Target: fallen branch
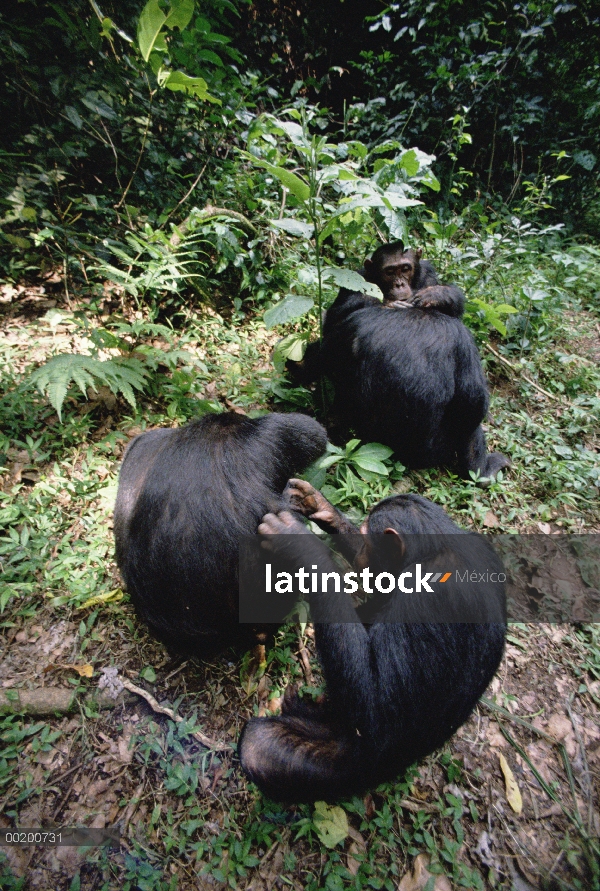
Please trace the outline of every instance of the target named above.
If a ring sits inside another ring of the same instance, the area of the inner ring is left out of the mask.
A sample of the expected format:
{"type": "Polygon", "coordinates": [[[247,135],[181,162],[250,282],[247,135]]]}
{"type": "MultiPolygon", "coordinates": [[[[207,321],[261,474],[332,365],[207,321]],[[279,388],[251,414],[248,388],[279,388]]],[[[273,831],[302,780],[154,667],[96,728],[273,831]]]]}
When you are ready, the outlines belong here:
{"type": "MultiPolygon", "coordinates": [[[[193,216],[194,222],[205,222],[211,219],[222,217],[233,219],[248,235],[255,236],[259,234],[258,230],[252,222],[245,216],[241,213],[227,208],[223,208],[207,205],[204,209],[195,212],[193,216]]],[[[174,232],[170,239],[170,243],[174,248],[179,244],[189,229],[191,216],[189,216],[176,227],[174,232]]]]}
{"type": "Polygon", "coordinates": [[[490,352],[502,363],[520,376],[530,385],[546,397],[558,402],[562,402],[561,398],[544,389],[526,375],[512,363],[498,352],[489,344],[485,344],[486,349],[490,352]]]}
{"type": "MultiPolygon", "coordinates": [[[[154,697],[144,689],[137,686],[127,679],[120,677],[119,679],[125,689],[132,693],[136,694],[144,699],[156,713],[164,715],[168,717],[176,723],[182,723],[185,719],[178,715],[171,709],[160,705],[154,697]]],[[[231,744],[227,743],[221,743],[214,740],[200,731],[194,731],[189,734],[207,748],[216,751],[229,751],[233,748],[231,744]]]]}
{"type": "Polygon", "coordinates": [[[302,638],[300,631],[298,634],[298,640],[299,648],[298,653],[301,661],[306,683],[309,687],[315,687],[315,682],[310,663],[310,656],[302,638]]]}
{"type": "MultiPolygon", "coordinates": [[[[79,700],[76,689],[46,686],[33,689],[24,689],[16,688],[0,690],[0,715],[7,714],[22,714],[40,716],[62,715],[67,714],[76,709],[79,700]]],[[[100,691],[93,693],[85,698],[86,705],[90,707],[96,706],[101,709],[111,709],[122,703],[122,698],[114,699],[100,691]]]]}

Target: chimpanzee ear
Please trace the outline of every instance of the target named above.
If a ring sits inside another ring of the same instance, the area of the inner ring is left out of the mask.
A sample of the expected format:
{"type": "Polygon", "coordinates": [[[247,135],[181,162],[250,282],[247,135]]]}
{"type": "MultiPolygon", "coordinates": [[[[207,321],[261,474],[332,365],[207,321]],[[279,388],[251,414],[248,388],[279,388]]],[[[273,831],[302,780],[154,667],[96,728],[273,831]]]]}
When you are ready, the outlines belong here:
{"type": "Polygon", "coordinates": [[[418,248],[415,252],[417,260],[420,260],[422,256],[422,248],[418,248]]]}
{"type": "Polygon", "coordinates": [[[373,269],[374,265],[372,259],[368,258],[364,260],[363,266],[365,274],[366,281],[372,281],[373,269]]]}
{"type": "Polygon", "coordinates": [[[389,527],[385,529],[383,534],[395,536],[394,543],[398,550],[399,557],[403,555],[405,551],[405,545],[403,540],[401,536],[396,529],[389,527]]]}

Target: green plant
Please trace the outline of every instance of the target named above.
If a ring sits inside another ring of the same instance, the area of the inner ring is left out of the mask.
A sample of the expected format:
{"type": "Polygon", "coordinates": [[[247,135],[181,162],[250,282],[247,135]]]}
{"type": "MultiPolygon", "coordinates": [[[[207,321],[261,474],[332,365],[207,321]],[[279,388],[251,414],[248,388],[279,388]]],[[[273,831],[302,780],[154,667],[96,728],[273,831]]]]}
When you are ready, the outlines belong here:
{"type": "Polygon", "coordinates": [[[344,449],[328,443],[326,454],[315,462],[305,474],[306,478],[328,498],[334,505],[344,505],[348,508],[363,513],[376,501],[391,494],[393,490],[393,483],[402,478],[405,468],[400,462],[392,462],[393,449],[377,443],[368,443],[361,446],[358,439],[349,440],[344,449]]]}
{"type": "MultiPolygon", "coordinates": [[[[355,273],[323,265],[323,242],[340,227],[353,224],[360,218],[366,226],[375,212],[391,238],[407,237],[405,209],[422,203],[416,196],[421,185],[438,191],[439,184],[431,171],[433,158],[416,149],[402,150],[399,142],[388,142],[375,148],[370,157],[366,146],[357,141],[335,145],[322,136],[311,134],[308,123],[319,123],[315,110],[302,107],[285,110],[291,121],[265,114],[257,119],[249,131],[248,142],[250,150],[242,155],[280,181],[284,190],[282,213],[289,194],[298,215],[271,220],[271,226],[288,234],[309,241],[314,259],[314,271],[309,266],[297,277],[300,284],[313,284],[316,291],[319,335],[322,336],[323,292],[325,282],[363,291],[381,297],[379,290],[355,273]],[[298,158],[301,174],[289,168],[298,158]],[[361,167],[368,171],[370,163],[373,169],[370,175],[359,175],[361,167]],[[282,148],[278,141],[273,146],[274,138],[285,141],[282,148]]],[[[313,297],[291,293],[265,312],[265,325],[272,327],[299,318],[314,307],[313,297]]],[[[291,335],[278,348],[278,356],[288,358],[302,356],[308,339],[306,335],[291,335]]]]}
{"type": "MultiPolygon", "coordinates": [[[[170,0],[169,7],[165,13],[157,0],[148,0],[141,13],[138,23],[137,37],[139,49],[145,61],[149,62],[160,87],[166,88],[176,92],[186,92],[204,101],[221,104],[220,100],[209,93],[206,80],[201,77],[192,77],[179,70],[171,71],[165,61],[168,56],[167,32],[176,28],[181,32],[187,28],[193,18],[195,5],[194,0],[170,0]]],[[[108,37],[113,24],[109,19],[105,31],[108,37]]],[[[212,52],[213,57],[219,61],[212,52]]]]}
{"type": "Polygon", "coordinates": [[[197,235],[188,233],[182,238],[175,231],[169,235],[160,229],[154,229],[147,223],[142,233],[128,232],[125,237],[125,246],[112,239],[104,239],[103,243],[105,250],[113,254],[121,263],[124,269],[106,261],[98,262],[93,270],[119,285],[134,298],[138,306],[148,303],[152,310],[164,305],[164,294],[178,294],[184,285],[193,286],[196,279],[201,278],[204,254],[199,250],[199,245],[206,242],[197,235]]]}
{"type": "Polygon", "coordinates": [[[62,408],[69,386],[74,383],[78,386],[83,395],[87,397],[87,387],[107,386],[114,395],[122,394],[132,408],[136,407],[134,390],[143,391],[148,373],[138,359],[118,357],[105,360],[100,360],[90,356],[77,355],[60,355],[50,358],[44,365],[32,372],[29,378],[30,383],[38,387],[41,393],[46,394],[62,421],[62,408]]]}

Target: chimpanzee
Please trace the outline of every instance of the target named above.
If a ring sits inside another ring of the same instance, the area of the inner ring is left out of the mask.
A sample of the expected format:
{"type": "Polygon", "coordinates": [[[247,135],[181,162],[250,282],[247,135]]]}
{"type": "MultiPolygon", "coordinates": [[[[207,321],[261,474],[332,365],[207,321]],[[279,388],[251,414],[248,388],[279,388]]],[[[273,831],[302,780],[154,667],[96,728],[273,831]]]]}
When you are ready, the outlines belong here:
{"type": "MultiPolygon", "coordinates": [[[[347,594],[333,591],[307,595],[315,625],[316,646],[326,680],[326,696],[315,702],[302,700],[293,688],[285,691],[281,717],[253,718],[244,727],[238,747],[243,770],[269,798],[289,802],[346,798],[395,778],[411,764],[441,746],[467,719],[495,673],[502,658],[506,625],[502,564],[486,540],[460,529],[440,507],[415,494],[386,498],[374,507],[356,539],[354,566],[369,566],[377,573],[377,541],[391,539],[395,565],[385,564],[396,573],[421,571],[420,561],[427,561],[426,569],[452,570],[452,578],[444,584],[442,598],[466,598],[462,601],[474,606],[472,623],[398,622],[398,610],[402,608],[399,592],[385,599],[365,626],[347,594]],[[465,571],[487,572],[488,583],[481,585],[465,581],[465,571]],[[485,603],[485,613],[478,612],[478,605],[485,603]]],[[[290,563],[305,562],[311,543],[299,532],[310,535],[315,548],[325,547],[291,512],[267,513],[258,529],[261,535],[276,535],[271,546],[278,554],[283,548],[290,563]]],[[[358,533],[341,514],[305,481],[290,480],[291,508],[311,518],[327,532],[358,533]]],[[[319,569],[327,565],[319,555],[319,569]]]]}
{"type": "Polygon", "coordinates": [[[128,447],[121,468],[114,518],[117,562],[136,611],[171,651],[205,657],[228,645],[249,646],[264,638],[271,628],[252,628],[238,623],[238,552],[240,536],[254,535],[262,516],[269,510],[277,510],[285,503],[281,497],[291,472],[299,472],[324,452],[327,441],[326,431],[316,420],[300,414],[270,414],[254,419],[233,412],[220,414],[209,414],[179,429],[156,429],[137,436],[128,447]]]}
{"type": "Polygon", "coordinates": [[[373,297],[342,289],[325,317],[322,344],[310,344],[302,363],[288,365],[292,378],[305,385],[326,374],[333,382],[335,393],[332,412],[336,423],[351,429],[361,440],[381,442],[393,448],[399,460],[410,468],[452,465],[467,479],[471,470],[484,478],[493,478],[500,469],[510,466],[510,461],[500,453],[488,454],[481,424],[488,410],[489,396],[476,344],[461,319],[466,298],[457,286],[440,284],[431,262],[421,259],[421,251],[405,250],[401,241],[378,248],[370,260],[365,260],[364,277],[378,285],[384,293],[383,303],[373,297]]]}
{"type": "Polygon", "coordinates": [[[364,264],[364,276],[367,281],[377,284],[384,294],[383,305],[390,307],[411,305],[424,309],[431,309],[459,318],[464,312],[465,298],[463,293],[456,285],[441,285],[431,261],[421,260],[422,250],[405,249],[401,241],[392,244],[380,246],[364,264]]]}

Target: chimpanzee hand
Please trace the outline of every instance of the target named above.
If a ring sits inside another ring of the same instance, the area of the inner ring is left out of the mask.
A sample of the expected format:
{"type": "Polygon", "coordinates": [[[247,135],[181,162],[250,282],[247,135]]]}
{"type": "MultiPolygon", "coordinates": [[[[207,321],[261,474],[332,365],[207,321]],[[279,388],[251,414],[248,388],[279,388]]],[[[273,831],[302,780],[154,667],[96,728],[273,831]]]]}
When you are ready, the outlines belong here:
{"type": "Polygon", "coordinates": [[[295,517],[288,511],[279,511],[277,514],[273,513],[267,513],[258,527],[258,534],[263,535],[311,534],[309,530],[295,517]]]}
{"type": "Polygon", "coordinates": [[[353,534],[358,531],[325,497],[308,482],[295,478],[289,480],[284,493],[293,509],[317,523],[320,528],[327,532],[353,534]]]}
{"type": "Polygon", "coordinates": [[[261,547],[274,554],[277,559],[288,561],[298,566],[313,562],[323,562],[324,567],[332,565],[329,550],[319,538],[315,535],[296,517],[291,512],[283,510],[276,513],[267,513],[258,527],[258,534],[263,536],[261,547]]]}
{"type": "Polygon", "coordinates": [[[387,308],[399,308],[403,309],[414,305],[412,301],[407,299],[405,300],[384,298],[383,302],[383,306],[387,308]]]}
{"type": "Polygon", "coordinates": [[[455,317],[460,317],[464,309],[465,298],[463,292],[457,287],[453,285],[440,285],[438,284],[425,287],[416,292],[411,301],[412,305],[423,310],[434,310],[455,317]]]}
{"type": "Polygon", "coordinates": [[[289,480],[284,493],[293,509],[316,522],[320,521],[327,524],[334,523],[338,512],[319,491],[306,481],[294,478],[289,480]]]}

